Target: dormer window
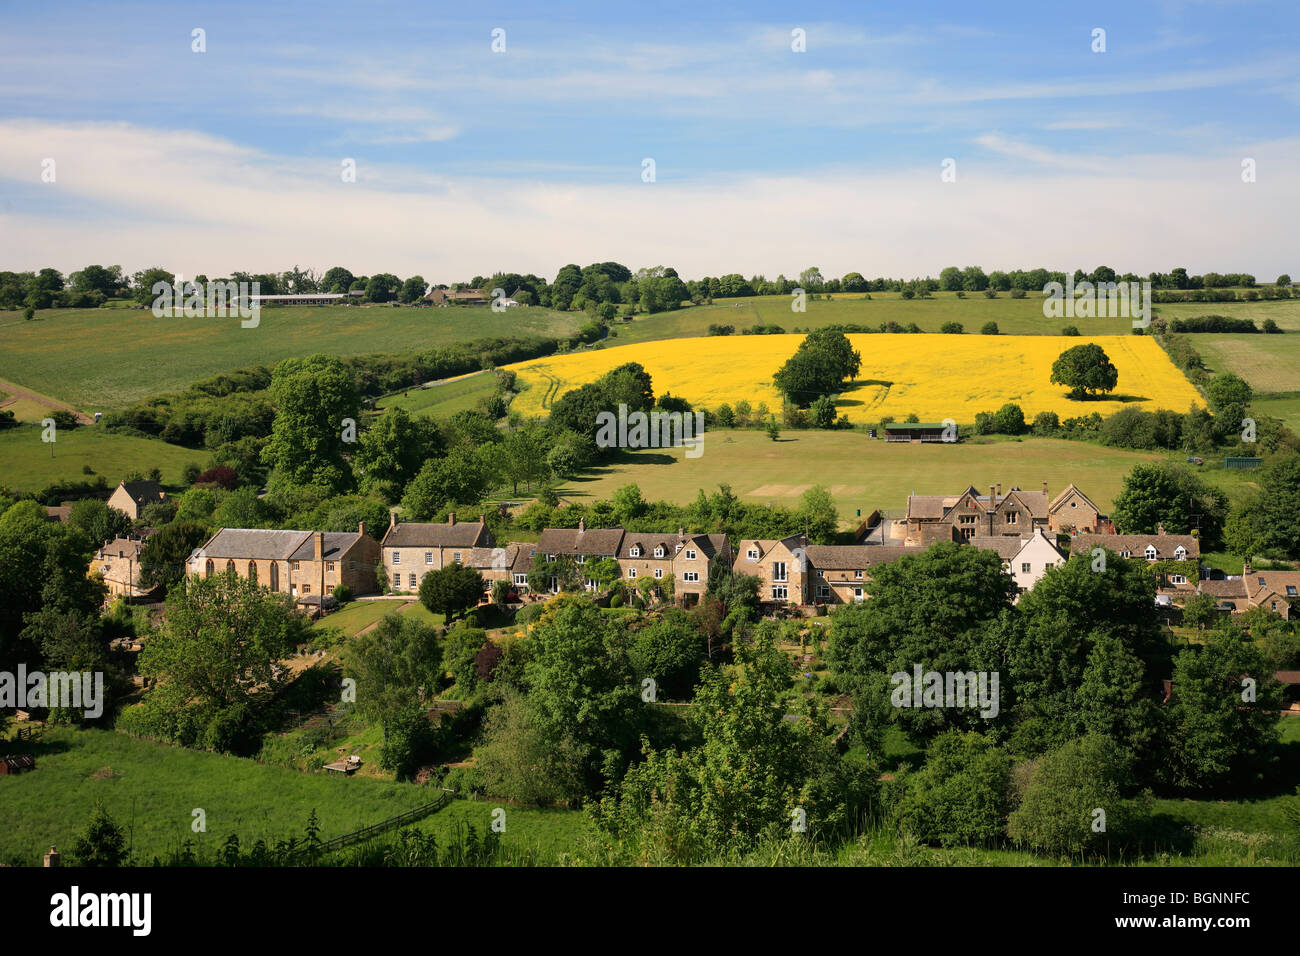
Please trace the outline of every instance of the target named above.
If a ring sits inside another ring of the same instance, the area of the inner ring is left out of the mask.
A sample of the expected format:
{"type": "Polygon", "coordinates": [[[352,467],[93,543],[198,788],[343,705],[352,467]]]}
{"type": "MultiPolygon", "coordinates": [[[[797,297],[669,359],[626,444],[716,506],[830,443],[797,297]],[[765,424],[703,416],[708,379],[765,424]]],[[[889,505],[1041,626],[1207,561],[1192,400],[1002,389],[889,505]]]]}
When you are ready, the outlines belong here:
{"type": "Polygon", "coordinates": [[[1186,548],[1182,546],[1178,546],[1175,550],[1174,554],[1176,559],[1183,560],[1187,557],[1187,552],[1186,548]]]}
{"type": "Polygon", "coordinates": [[[1157,551],[1154,545],[1148,545],[1146,548],[1144,553],[1147,560],[1152,561],[1156,560],[1157,556],[1157,551]]]}
{"type": "Polygon", "coordinates": [[[630,557],[637,558],[641,557],[641,550],[639,546],[632,546],[629,551],[630,557]]]}
{"type": "Polygon", "coordinates": [[[663,558],[665,555],[665,549],[661,546],[657,546],[654,550],[654,558],[663,558]]]}

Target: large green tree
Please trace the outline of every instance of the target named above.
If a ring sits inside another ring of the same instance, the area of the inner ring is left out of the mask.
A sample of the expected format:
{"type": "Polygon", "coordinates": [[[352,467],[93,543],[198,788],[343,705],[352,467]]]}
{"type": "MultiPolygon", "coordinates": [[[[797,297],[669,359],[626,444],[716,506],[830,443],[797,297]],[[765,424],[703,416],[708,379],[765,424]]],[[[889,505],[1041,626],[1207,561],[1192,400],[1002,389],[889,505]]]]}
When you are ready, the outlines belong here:
{"type": "Polygon", "coordinates": [[[1070,396],[1078,400],[1090,395],[1113,391],[1118,381],[1118,372],[1102,348],[1094,343],[1072,347],[1063,352],[1052,365],[1050,381],[1055,384],[1063,384],[1071,389],[1070,396]]]}
{"type": "Polygon", "coordinates": [[[337,356],[317,355],[283,360],[274,368],[270,389],[275,415],[271,436],[262,453],[263,462],[281,472],[294,485],[315,485],[337,493],[351,485],[351,472],[344,455],[356,447],[345,440],[359,417],[359,400],[353,374],[337,356]]]}
{"type": "Polygon", "coordinates": [[[420,581],[419,594],[421,602],[430,612],[443,614],[449,622],[463,612],[474,607],[483,599],[485,591],[484,579],[479,571],[456,562],[426,573],[420,581]]]}

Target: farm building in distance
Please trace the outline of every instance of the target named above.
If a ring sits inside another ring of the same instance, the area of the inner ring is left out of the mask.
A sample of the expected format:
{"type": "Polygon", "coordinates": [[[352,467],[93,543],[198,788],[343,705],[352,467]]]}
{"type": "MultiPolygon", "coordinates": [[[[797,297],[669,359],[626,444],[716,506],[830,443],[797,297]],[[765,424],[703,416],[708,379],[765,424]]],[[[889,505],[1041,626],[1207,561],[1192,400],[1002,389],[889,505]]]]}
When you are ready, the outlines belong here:
{"type": "Polygon", "coordinates": [[[251,305],[259,307],[273,305],[281,306],[300,305],[330,305],[337,304],[348,297],[344,293],[314,293],[307,294],[250,295],[249,300],[251,305]]]}
{"type": "Polygon", "coordinates": [[[883,439],[888,442],[919,442],[924,443],[939,442],[952,443],[960,441],[959,429],[956,425],[946,426],[941,423],[902,423],[894,422],[883,426],[883,439]]]}

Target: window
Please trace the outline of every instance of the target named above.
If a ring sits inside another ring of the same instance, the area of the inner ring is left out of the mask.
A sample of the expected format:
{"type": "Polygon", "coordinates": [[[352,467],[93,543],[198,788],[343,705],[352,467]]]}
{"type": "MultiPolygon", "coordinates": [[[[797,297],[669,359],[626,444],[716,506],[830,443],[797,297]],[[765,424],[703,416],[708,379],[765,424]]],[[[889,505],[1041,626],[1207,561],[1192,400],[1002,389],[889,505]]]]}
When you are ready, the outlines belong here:
{"type": "Polygon", "coordinates": [[[300,562],[295,560],[291,562],[291,570],[296,572],[300,570],[300,562]]]}
{"type": "Polygon", "coordinates": [[[688,560],[694,560],[697,558],[697,554],[696,550],[692,549],[687,549],[685,553],[685,558],[688,560]]]}
{"type": "Polygon", "coordinates": [[[858,580],[863,579],[864,575],[864,571],[859,569],[854,571],[854,578],[858,580]]]}
{"type": "Polygon", "coordinates": [[[462,553],[458,551],[453,553],[453,561],[456,563],[462,563],[462,553]]]}
{"type": "Polygon", "coordinates": [[[862,587],[858,586],[853,588],[853,595],[855,602],[861,602],[863,598],[863,591],[862,587]]]}
{"type": "Polygon", "coordinates": [[[1131,557],[1131,550],[1125,549],[1120,552],[1122,557],[1127,558],[1131,557]]]}
{"type": "Polygon", "coordinates": [[[546,559],[548,563],[553,562],[555,558],[555,554],[547,554],[546,559]]]}
{"type": "Polygon", "coordinates": [[[302,590],[303,595],[311,593],[311,585],[303,585],[302,590]]]}
{"type": "Polygon", "coordinates": [[[657,546],[654,550],[653,555],[657,558],[663,558],[666,552],[663,546],[657,546]]]}
{"type": "Polygon", "coordinates": [[[818,590],[818,596],[822,598],[826,598],[830,596],[830,590],[829,586],[825,585],[819,585],[818,590]]]}
{"type": "Polygon", "coordinates": [[[1031,573],[1031,563],[1027,562],[1023,562],[1021,565],[1021,572],[1026,574],[1031,573]]]}
{"type": "Polygon", "coordinates": [[[970,524],[974,524],[975,520],[975,515],[963,515],[959,517],[959,523],[965,525],[970,524]]]}
{"type": "Polygon", "coordinates": [[[408,586],[411,588],[416,588],[417,584],[416,573],[410,573],[409,576],[408,586]]]}
{"type": "Polygon", "coordinates": [[[527,582],[527,577],[526,573],[518,572],[513,573],[513,583],[517,586],[526,586],[527,582]]]}
{"type": "Polygon", "coordinates": [[[212,577],[214,573],[214,562],[210,559],[206,561],[205,570],[205,577],[212,577]]]}
{"type": "Polygon", "coordinates": [[[228,559],[226,567],[227,572],[234,574],[235,570],[233,559],[228,559]]]}
{"type": "Polygon", "coordinates": [[[974,537],[975,528],[964,528],[960,530],[964,539],[970,539],[974,537]]]}
{"type": "Polygon", "coordinates": [[[424,554],[424,563],[427,565],[433,565],[433,552],[427,550],[424,554]]]}
{"type": "Polygon", "coordinates": [[[661,579],[663,576],[663,568],[655,568],[654,571],[654,577],[657,579],[661,579]]]}
{"type": "Polygon", "coordinates": [[[1274,600],[1271,603],[1271,610],[1275,612],[1277,611],[1277,602],[1278,601],[1274,600]]]}
{"type": "Polygon", "coordinates": [[[675,553],[680,552],[682,549],[683,545],[680,543],[678,543],[675,548],[675,553]]]}
{"type": "Polygon", "coordinates": [[[629,552],[630,557],[636,558],[641,556],[641,550],[639,546],[633,546],[629,552]]]}
{"type": "Polygon", "coordinates": [[[1185,576],[1180,574],[1170,574],[1169,579],[1172,584],[1186,584],[1187,580],[1185,576]]]}
{"type": "Polygon", "coordinates": [[[785,586],[773,586],[771,589],[772,600],[777,601],[783,601],[788,600],[788,588],[785,586]]]}
{"type": "Polygon", "coordinates": [[[754,549],[748,549],[746,553],[747,560],[758,560],[759,556],[758,550],[754,549]]]}
{"type": "Polygon", "coordinates": [[[586,590],[594,592],[596,589],[596,583],[594,579],[587,578],[584,582],[584,587],[586,590]]]}
{"type": "Polygon", "coordinates": [[[693,571],[688,571],[683,573],[683,580],[686,582],[699,582],[699,572],[693,571]]]}
{"type": "Polygon", "coordinates": [[[1019,512],[1012,512],[1006,512],[1005,519],[1007,524],[1018,524],[1019,512]]]}
{"type": "Polygon", "coordinates": [[[257,567],[255,561],[249,561],[247,578],[253,583],[257,583],[258,575],[257,567]]]}
{"type": "Polygon", "coordinates": [[[1286,585],[1286,593],[1288,597],[1293,597],[1297,596],[1297,589],[1295,585],[1286,585]]]}
{"type": "Polygon", "coordinates": [[[1145,549],[1144,554],[1147,561],[1155,561],[1157,556],[1157,551],[1154,545],[1148,545],[1145,549]]]}
{"type": "Polygon", "coordinates": [[[559,589],[558,579],[555,577],[550,577],[549,589],[551,593],[558,593],[559,589]]]}
{"type": "Polygon", "coordinates": [[[787,573],[787,566],[785,562],[773,562],[773,580],[779,582],[784,582],[788,580],[787,573]]]}
{"type": "Polygon", "coordinates": [[[400,565],[401,561],[401,555],[400,551],[392,551],[392,563],[395,565],[400,565]]]}
{"type": "Polygon", "coordinates": [[[636,578],[637,574],[637,569],[634,567],[629,567],[627,570],[627,576],[629,579],[636,578]]]}
{"type": "Polygon", "coordinates": [[[1177,560],[1183,560],[1187,557],[1187,552],[1186,548],[1180,545],[1175,550],[1174,555],[1177,560]]]}
{"type": "Polygon", "coordinates": [[[335,570],[335,562],[326,562],[326,569],[327,573],[333,573],[335,570]]]}
{"type": "Polygon", "coordinates": [[[584,555],[578,555],[575,559],[575,563],[579,565],[585,564],[586,556],[584,555]]]}

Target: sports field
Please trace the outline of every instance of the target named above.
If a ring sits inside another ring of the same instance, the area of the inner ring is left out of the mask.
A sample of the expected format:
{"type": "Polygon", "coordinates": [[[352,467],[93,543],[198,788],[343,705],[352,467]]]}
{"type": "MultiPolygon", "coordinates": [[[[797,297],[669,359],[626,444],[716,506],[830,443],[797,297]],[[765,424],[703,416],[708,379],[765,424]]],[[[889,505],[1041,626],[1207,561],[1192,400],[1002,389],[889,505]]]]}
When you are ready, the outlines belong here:
{"type": "MultiPolygon", "coordinates": [[[[841,411],[859,424],[878,421],[883,414],[900,419],[915,413],[922,421],[972,423],[979,411],[995,411],[1008,401],[1020,405],[1028,419],[1041,411],[1053,411],[1063,418],[1099,412],[1103,417],[1131,404],[1182,411],[1204,402],[1196,390],[1151,337],[1126,335],[1096,337],[872,334],[849,336],[863,360],[859,378],[837,401],[841,411]],[[1105,399],[1079,401],[1070,399],[1066,388],[1050,383],[1051,364],[1066,348],[1089,343],[1101,345],[1119,371],[1118,389],[1105,399]]],[[[782,400],[771,378],[803,340],[800,334],[673,339],[546,357],[509,366],[528,387],[513,404],[526,415],[544,415],[553,400],[626,362],[640,362],[650,374],[656,394],[670,393],[711,409],[743,399],[779,410],[782,400]]]]}

